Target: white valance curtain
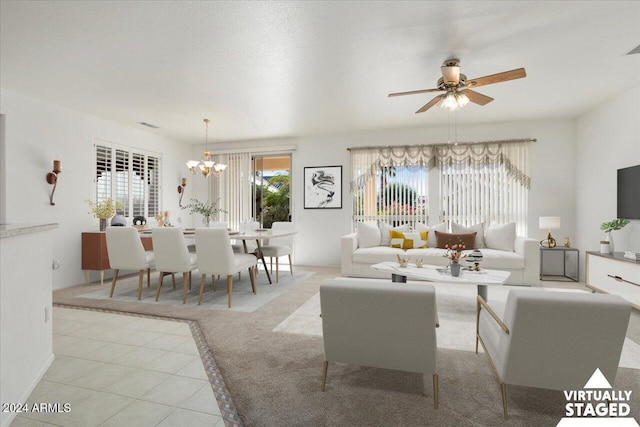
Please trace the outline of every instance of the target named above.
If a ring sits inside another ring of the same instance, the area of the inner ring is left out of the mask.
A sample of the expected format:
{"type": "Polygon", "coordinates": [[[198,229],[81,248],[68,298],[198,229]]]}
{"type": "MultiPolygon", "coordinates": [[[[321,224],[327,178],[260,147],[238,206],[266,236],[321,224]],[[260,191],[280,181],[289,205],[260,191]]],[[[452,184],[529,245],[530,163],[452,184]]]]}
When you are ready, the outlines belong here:
{"type": "Polygon", "coordinates": [[[251,218],[252,188],[251,174],[252,168],[252,154],[248,152],[216,155],[216,162],[229,165],[220,177],[214,179],[214,183],[211,190],[211,200],[219,200],[219,207],[225,210],[226,214],[221,213],[219,218],[226,218],[229,227],[233,229],[239,229],[242,222],[247,221],[251,218]]]}
{"type": "Polygon", "coordinates": [[[383,167],[418,165],[423,166],[434,167],[439,164],[466,163],[473,163],[478,165],[495,162],[505,165],[510,175],[528,189],[530,186],[528,150],[531,139],[494,141],[472,143],[440,144],[405,146],[357,147],[350,148],[352,168],[351,189],[363,188],[366,182],[383,167]]]}

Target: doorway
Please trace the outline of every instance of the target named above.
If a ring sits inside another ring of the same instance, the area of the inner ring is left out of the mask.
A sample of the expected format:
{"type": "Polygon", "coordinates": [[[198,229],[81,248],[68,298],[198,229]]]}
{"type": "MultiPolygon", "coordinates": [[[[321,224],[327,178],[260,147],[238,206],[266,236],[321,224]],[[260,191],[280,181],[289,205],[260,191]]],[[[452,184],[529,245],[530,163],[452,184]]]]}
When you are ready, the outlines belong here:
{"type": "Polygon", "coordinates": [[[270,228],[275,221],[291,221],[291,210],[290,183],[292,158],[290,154],[279,154],[277,155],[267,155],[253,156],[252,160],[253,164],[253,180],[252,193],[253,197],[252,216],[265,228],[270,228]]]}

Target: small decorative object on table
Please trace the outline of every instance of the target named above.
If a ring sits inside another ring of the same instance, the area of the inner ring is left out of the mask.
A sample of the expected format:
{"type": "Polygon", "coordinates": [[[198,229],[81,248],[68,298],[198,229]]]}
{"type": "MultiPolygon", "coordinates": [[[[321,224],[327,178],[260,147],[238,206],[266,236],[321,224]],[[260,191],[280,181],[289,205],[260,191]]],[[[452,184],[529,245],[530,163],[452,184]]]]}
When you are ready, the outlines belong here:
{"type": "Polygon", "coordinates": [[[565,238],[564,246],[567,247],[571,247],[570,239],[568,236],[566,237],[565,238]]]}
{"type": "Polygon", "coordinates": [[[422,268],[424,264],[422,258],[417,258],[419,259],[416,259],[415,263],[417,268],[422,268]]]}
{"type": "Polygon", "coordinates": [[[459,260],[467,256],[466,254],[463,255],[462,251],[466,248],[465,243],[460,242],[451,246],[450,248],[448,244],[445,245],[446,252],[445,256],[451,260],[451,265],[450,263],[451,271],[451,275],[454,277],[458,277],[460,273],[460,267],[459,260]]]}
{"type": "Polygon", "coordinates": [[[474,249],[472,253],[468,255],[466,261],[470,263],[473,263],[475,265],[469,265],[468,269],[471,271],[473,270],[477,271],[481,271],[479,265],[483,258],[483,255],[481,251],[477,249],[474,249]]]}
{"type": "Polygon", "coordinates": [[[460,274],[461,267],[458,261],[454,260],[451,263],[450,267],[451,271],[451,276],[456,277],[458,277],[460,274]]]}
{"type": "Polygon", "coordinates": [[[100,231],[105,231],[106,229],[107,219],[113,217],[117,210],[123,209],[121,202],[115,202],[112,198],[108,198],[95,203],[91,200],[87,199],[84,201],[89,205],[90,211],[89,213],[93,213],[96,217],[100,219],[100,231]]]}
{"type": "Polygon", "coordinates": [[[169,218],[169,211],[160,211],[158,215],[154,218],[157,220],[158,226],[159,227],[167,227],[171,226],[169,218]]]}
{"type": "Polygon", "coordinates": [[[408,263],[408,259],[406,259],[399,256],[401,255],[397,255],[397,258],[399,263],[402,268],[406,267],[408,263]]]}
{"type": "Polygon", "coordinates": [[[133,226],[138,229],[141,230],[146,229],[147,219],[143,216],[135,216],[133,220],[133,226]]]}
{"type": "Polygon", "coordinates": [[[226,211],[217,207],[217,203],[220,199],[213,202],[202,202],[196,199],[191,199],[193,203],[186,205],[181,207],[181,209],[189,209],[191,214],[198,213],[204,217],[204,221],[207,227],[209,226],[211,220],[213,215],[220,212],[226,213],[226,211]]]}

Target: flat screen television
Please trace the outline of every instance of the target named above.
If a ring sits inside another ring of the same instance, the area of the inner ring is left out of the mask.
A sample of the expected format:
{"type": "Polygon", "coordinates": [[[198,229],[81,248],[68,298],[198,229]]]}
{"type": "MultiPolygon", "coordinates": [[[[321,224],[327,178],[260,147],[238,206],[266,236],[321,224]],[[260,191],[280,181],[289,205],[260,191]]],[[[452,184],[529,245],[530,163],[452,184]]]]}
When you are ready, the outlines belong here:
{"type": "Polygon", "coordinates": [[[630,167],[617,170],[617,217],[625,219],[640,219],[640,165],[630,167]]]}

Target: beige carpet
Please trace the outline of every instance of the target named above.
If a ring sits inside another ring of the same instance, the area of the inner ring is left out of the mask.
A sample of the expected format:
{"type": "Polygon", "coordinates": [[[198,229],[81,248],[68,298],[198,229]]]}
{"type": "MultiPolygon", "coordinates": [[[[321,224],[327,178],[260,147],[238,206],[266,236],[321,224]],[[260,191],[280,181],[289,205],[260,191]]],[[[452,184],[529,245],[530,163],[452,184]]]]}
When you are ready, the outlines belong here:
{"type": "MultiPolygon", "coordinates": [[[[308,268],[296,270],[315,273],[252,312],[210,310],[199,307],[194,302],[184,305],[143,304],[135,302],[89,299],[77,296],[98,290],[101,285],[78,286],[54,292],[54,303],[60,303],[180,318],[198,321],[242,418],[247,426],[471,426],[480,425],[555,426],[564,414],[565,401],[562,392],[520,387],[509,387],[510,420],[502,419],[499,387],[485,356],[468,351],[438,349],[438,369],[440,377],[440,409],[434,410],[432,405],[431,379],[418,374],[334,364],[330,365],[326,392],[320,392],[320,377],[323,358],[321,337],[280,332],[273,330],[317,293],[321,281],[340,274],[336,269],[308,268]]],[[[640,420],[640,370],[620,368],[614,386],[617,390],[632,390],[631,415],[640,420]]],[[[637,331],[640,317],[633,315],[631,330],[637,331]]],[[[136,278],[129,278],[131,286],[135,286],[136,278]]],[[[265,286],[279,285],[259,285],[258,292],[265,286]]]]}

